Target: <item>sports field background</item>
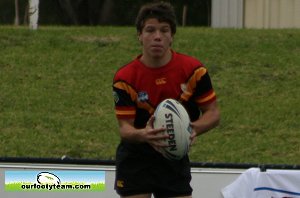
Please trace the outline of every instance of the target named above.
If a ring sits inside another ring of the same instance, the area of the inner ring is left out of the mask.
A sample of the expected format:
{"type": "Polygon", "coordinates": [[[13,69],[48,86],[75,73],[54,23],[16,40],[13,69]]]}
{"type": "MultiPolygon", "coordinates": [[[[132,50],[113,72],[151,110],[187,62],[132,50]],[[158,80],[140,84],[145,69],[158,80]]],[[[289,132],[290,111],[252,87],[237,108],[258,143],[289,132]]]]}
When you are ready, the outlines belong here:
{"type": "MultiPolygon", "coordinates": [[[[36,32],[23,27],[0,26],[0,157],[39,157],[56,158],[66,155],[73,158],[96,159],[114,159],[115,150],[119,140],[117,125],[113,110],[113,99],[111,89],[113,75],[119,67],[127,63],[141,51],[134,27],[42,27],[36,32]]],[[[189,54],[198,58],[205,64],[209,71],[216,91],[221,112],[221,124],[217,128],[198,138],[197,143],[191,148],[190,155],[192,161],[197,162],[265,163],[283,164],[300,164],[300,30],[289,30],[217,29],[193,27],[178,28],[173,47],[176,51],[189,54]]]]}

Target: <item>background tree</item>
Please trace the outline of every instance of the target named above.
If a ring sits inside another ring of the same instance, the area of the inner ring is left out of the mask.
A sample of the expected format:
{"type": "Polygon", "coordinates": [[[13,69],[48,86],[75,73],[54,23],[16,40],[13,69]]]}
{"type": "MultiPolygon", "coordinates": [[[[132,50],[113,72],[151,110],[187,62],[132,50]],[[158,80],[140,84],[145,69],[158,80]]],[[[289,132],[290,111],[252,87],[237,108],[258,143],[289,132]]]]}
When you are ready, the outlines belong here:
{"type": "Polygon", "coordinates": [[[19,1],[17,0],[15,0],[15,18],[14,23],[17,27],[19,24],[19,1]]]}

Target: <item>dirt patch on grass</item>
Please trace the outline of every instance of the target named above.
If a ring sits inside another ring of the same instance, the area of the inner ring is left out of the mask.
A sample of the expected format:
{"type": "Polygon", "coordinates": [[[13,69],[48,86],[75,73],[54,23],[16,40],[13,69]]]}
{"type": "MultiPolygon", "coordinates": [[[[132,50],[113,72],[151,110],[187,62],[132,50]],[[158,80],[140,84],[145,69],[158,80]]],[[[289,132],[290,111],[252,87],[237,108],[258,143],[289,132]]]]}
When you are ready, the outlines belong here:
{"type": "Polygon", "coordinates": [[[120,41],[120,38],[115,36],[108,36],[104,37],[94,36],[75,36],[71,38],[73,39],[72,40],[79,42],[93,43],[97,43],[103,45],[107,45],[117,43],[120,41]]]}

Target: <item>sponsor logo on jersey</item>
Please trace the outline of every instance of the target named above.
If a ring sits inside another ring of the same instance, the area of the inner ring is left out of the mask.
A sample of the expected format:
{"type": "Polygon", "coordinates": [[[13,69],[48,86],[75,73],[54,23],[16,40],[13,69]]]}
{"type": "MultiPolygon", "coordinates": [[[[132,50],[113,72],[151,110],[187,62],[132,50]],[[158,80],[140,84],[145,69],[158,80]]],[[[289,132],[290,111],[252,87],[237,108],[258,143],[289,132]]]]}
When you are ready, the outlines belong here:
{"type": "Polygon", "coordinates": [[[159,78],[155,80],[156,85],[159,85],[166,84],[166,79],[164,76],[163,78],[159,78]]]}
{"type": "Polygon", "coordinates": [[[145,92],[139,92],[138,95],[138,101],[141,102],[145,102],[149,100],[149,97],[147,93],[145,92]]]}

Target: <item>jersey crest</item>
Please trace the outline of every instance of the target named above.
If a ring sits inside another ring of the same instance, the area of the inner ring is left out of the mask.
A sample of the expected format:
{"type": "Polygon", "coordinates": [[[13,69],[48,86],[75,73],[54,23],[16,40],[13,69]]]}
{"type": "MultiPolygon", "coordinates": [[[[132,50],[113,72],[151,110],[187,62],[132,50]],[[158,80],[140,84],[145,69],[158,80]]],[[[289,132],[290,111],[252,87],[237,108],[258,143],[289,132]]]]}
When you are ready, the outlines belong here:
{"type": "Polygon", "coordinates": [[[149,96],[148,96],[147,92],[138,92],[138,101],[141,102],[145,102],[149,100],[149,96]]]}

